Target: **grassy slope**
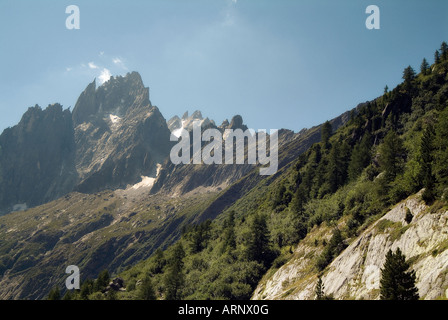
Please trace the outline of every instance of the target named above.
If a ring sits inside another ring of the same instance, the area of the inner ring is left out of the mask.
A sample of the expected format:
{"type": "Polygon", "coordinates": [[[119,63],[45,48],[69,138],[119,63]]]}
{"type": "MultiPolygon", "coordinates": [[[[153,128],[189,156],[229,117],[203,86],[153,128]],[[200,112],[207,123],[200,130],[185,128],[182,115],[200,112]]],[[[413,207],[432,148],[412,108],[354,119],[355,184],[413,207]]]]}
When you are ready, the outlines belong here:
{"type": "MultiPolygon", "coordinates": [[[[202,252],[191,251],[191,240],[196,231],[189,232],[180,240],[185,250],[184,266],[185,284],[182,290],[185,299],[230,299],[250,297],[255,286],[265,273],[269,277],[280,266],[300,253],[291,254],[300,239],[294,238],[297,233],[297,213],[294,208],[292,199],[299,186],[298,175],[302,177],[311,172],[313,180],[307,190],[307,197],[303,210],[299,215],[309,236],[302,241],[311,241],[308,246],[316,248],[302,254],[309,255],[309,275],[316,273],[334,259],[345,246],[398,202],[421,188],[421,181],[415,181],[418,177],[418,153],[422,133],[427,123],[436,124],[439,115],[446,107],[448,96],[448,60],[432,67],[432,73],[428,75],[419,74],[413,81],[411,89],[401,84],[391,92],[363,106],[348,124],[338,130],[330,140],[330,146],[347,144],[352,148],[368,131],[372,136],[370,163],[355,180],[345,182],[334,192],[329,192],[318,179],[328,177],[329,172],[324,170],[330,162],[331,148],[325,150],[321,143],[322,161],[315,163],[316,149],[311,147],[295,165],[287,166],[274,177],[263,179],[225,210],[223,214],[213,221],[208,229],[209,235],[204,241],[202,252]],[[391,182],[383,182],[378,156],[381,152],[381,142],[389,131],[397,132],[405,147],[401,173],[391,182]],[[264,214],[267,218],[270,234],[271,247],[275,253],[276,259],[264,265],[247,258],[247,248],[254,216],[264,214]],[[225,246],[225,219],[231,210],[235,211],[235,231],[236,247],[232,250],[225,246]],[[329,245],[335,228],[339,228],[343,240],[342,247],[329,245]],[[282,187],[284,191],[280,197],[280,204],[274,204],[282,187]]],[[[154,265],[158,263],[154,256],[120,275],[131,285],[128,291],[120,296],[125,299],[138,297],[138,280],[150,276],[159,299],[164,297],[164,285],[172,248],[168,248],[163,257],[165,267],[155,272],[154,265]]],[[[443,182],[438,182],[438,191],[444,188],[443,182]]]]}

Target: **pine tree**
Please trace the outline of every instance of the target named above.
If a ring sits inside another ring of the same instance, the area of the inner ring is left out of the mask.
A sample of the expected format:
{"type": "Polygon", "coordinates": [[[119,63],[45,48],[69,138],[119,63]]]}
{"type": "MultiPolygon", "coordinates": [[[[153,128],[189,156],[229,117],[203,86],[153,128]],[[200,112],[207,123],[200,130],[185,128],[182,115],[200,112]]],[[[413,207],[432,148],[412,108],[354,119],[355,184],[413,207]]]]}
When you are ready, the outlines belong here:
{"type": "Polygon", "coordinates": [[[90,299],[88,297],[93,291],[93,280],[88,279],[86,280],[85,280],[81,286],[80,293],[80,297],[82,300],[86,300],[90,299]]]}
{"type": "Polygon", "coordinates": [[[254,218],[250,227],[250,236],[248,240],[247,249],[247,256],[249,260],[253,260],[262,263],[268,264],[270,255],[269,231],[267,225],[266,216],[261,214],[256,214],[254,218]]]}
{"type": "Polygon", "coordinates": [[[440,50],[441,52],[441,59],[443,60],[447,60],[448,58],[448,45],[445,41],[443,42],[442,42],[440,50]]]}
{"type": "Polygon", "coordinates": [[[333,193],[341,186],[345,184],[347,177],[347,172],[348,160],[350,156],[350,152],[347,145],[343,143],[339,142],[332,145],[329,155],[329,159],[328,164],[326,167],[326,172],[325,179],[329,186],[329,192],[333,193]]]}
{"type": "Polygon", "coordinates": [[[403,72],[404,86],[406,90],[408,90],[412,88],[412,83],[416,75],[415,71],[414,70],[411,66],[409,66],[405,68],[403,72]]]}
{"type": "Polygon", "coordinates": [[[353,150],[348,168],[348,178],[353,181],[355,179],[361,174],[362,170],[370,164],[371,160],[371,142],[372,138],[370,133],[367,131],[359,143],[355,145],[353,150]]]}
{"type": "Polygon", "coordinates": [[[428,74],[429,66],[429,65],[426,59],[424,58],[420,67],[420,70],[423,75],[427,75],[428,74]]]}
{"type": "Polygon", "coordinates": [[[419,159],[421,172],[421,183],[425,190],[422,196],[426,203],[431,203],[435,198],[434,190],[435,184],[435,179],[432,168],[433,166],[433,150],[434,130],[432,126],[428,125],[424,130],[420,145],[420,155],[419,159]]]}
{"type": "Polygon", "coordinates": [[[384,89],[384,94],[387,94],[389,91],[389,87],[386,85],[384,89]]]}
{"type": "Polygon", "coordinates": [[[163,269],[165,266],[167,261],[166,260],[163,253],[162,249],[158,248],[154,253],[154,259],[150,269],[153,274],[157,274],[162,273],[163,269]]]}
{"type": "Polygon", "coordinates": [[[324,285],[320,275],[319,274],[315,291],[316,299],[317,300],[324,300],[324,295],[325,297],[324,290],[324,285]]]}
{"type": "Polygon", "coordinates": [[[402,172],[403,166],[403,160],[405,155],[405,151],[402,140],[400,138],[395,132],[394,130],[390,130],[385,137],[383,143],[380,147],[380,165],[383,171],[385,171],[385,176],[386,182],[390,182],[394,180],[398,174],[402,172]]]}
{"type": "Polygon", "coordinates": [[[386,255],[386,260],[381,272],[380,288],[381,300],[419,300],[418,290],[415,286],[415,279],[416,281],[415,270],[408,271],[411,267],[398,247],[394,254],[390,249],[386,255]]]}
{"type": "Polygon", "coordinates": [[[441,187],[442,189],[448,185],[448,165],[447,167],[448,159],[448,108],[444,108],[446,109],[440,112],[438,117],[438,121],[435,127],[435,135],[434,144],[435,148],[434,155],[434,165],[433,167],[437,182],[441,187]]]}
{"type": "Polygon", "coordinates": [[[224,223],[223,238],[224,238],[223,243],[224,243],[223,248],[223,252],[227,249],[234,249],[236,248],[236,244],[235,227],[235,212],[232,210],[227,218],[224,223]]]}
{"type": "Polygon", "coordinates": [[[434,58],[435,64],[439,64],[440,62],[440,54],[438,50],[436,50],[434,54],[434,58]]]}
{"type": "Polygon", "coordinates": [[[153,287],[152,282],[149,277],[145,277],[147,278],[144,278],[141,285],[139,289],[139,293],[138,298],[141,300],[156,300],[156,297],[155,292],[153,287]]]}
{"type": "Polygon", "coordinates": [[[185,280],[185,276],[183,270],[183,259],[186,255],[181,242],[177,242],[175,246],[168,264],[168,269],[164,279],[165,293],[165,300],[180,300],[182,297],[182,289],[184,286],[185,280]]]}
{"type": "Polygon", "coordinates": [[[110,276],[108,270],[107,271],[106,269],[101,272],[100,273],[97,279],[94,284],[93,289],[93,291],[100,291],[105,289],[109,283],[110,279],[110,276]]]}
{"type": "Polygon", "coordinates": [[[332,133],[332,127],[329,121],[327,121],[322,125],[321,132],[321,142],[322,142],[325,149],[328,149],[329,145],[329,139],[332,133]]]}

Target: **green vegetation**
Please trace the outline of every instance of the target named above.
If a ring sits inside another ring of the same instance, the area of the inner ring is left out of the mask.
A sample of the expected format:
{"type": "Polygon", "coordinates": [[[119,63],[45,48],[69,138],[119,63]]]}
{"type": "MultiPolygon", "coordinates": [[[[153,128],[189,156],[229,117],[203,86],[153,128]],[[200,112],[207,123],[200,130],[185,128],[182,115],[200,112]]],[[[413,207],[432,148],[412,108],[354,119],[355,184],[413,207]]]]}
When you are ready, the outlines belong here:
{"type": "Polygon", "coordinates": [[[410,266],[399,248],[397,248],[394,254],[390,249],[386,256],[386,260],[384,266],[381,270],[380,291],[382,301],[383,300],[419,300],[418,290],[415,286],[415,282],[416,276],[413,270],[409,271],[410,266]]]}
{"type": "MultiPolygon", "coordinates": [[[[350,121],[334,132],[329,121],[321,126],[321,141],[314,144],[275,176],[265,178],[213,220],[192,224],[184,230],[176,244],[155,251],[149,259],[140,262],[119,274],[128,285],[126,292],[120,292],[117,297],[124,299],[227,299],[249,299],[261,278],[272,268],[278,268],[291,257],[291,248],[304,239],[314,227],[324,225],[333,231],[331,239],[315,239],[316,247],[322,245],[309,267],[317,272],[322,271],[341,253],[349,239],[357,235],[398,202],[424,188],[423,199],[428,203],[445,202],[448,195],[448,80],[448,57],[445,43],[437,53],[437,60],[432,66],[423,63],[418,75],[410,65],[403,72],[403,83],[374,100],[362,104],[351,112],[350,121]]],[[[390,253],[384,269],[383,297],[405,297],[404,293],[389,293],[389,288],[394,285],[393,275],[386,273],[392,269],[404,270],[406,265],[399,253],[390,253]]],[[[376,226],[379,232],[391,231],[391,239],[398,239],[409,226],[382,219],[376,226]]],[[[81,288],[80,298],[96,297],[87,283],[87,289],[81,288]]],[[[413,220],[411,212],[405,218],[408,224],[413,220]]],[[[412,283],[410,274],[406,287],[412,283]]],[[[323,297],[323,285],[318,294],[323,297]]],[[[406,290],[413,293],[410,285],[406,290]]]]}

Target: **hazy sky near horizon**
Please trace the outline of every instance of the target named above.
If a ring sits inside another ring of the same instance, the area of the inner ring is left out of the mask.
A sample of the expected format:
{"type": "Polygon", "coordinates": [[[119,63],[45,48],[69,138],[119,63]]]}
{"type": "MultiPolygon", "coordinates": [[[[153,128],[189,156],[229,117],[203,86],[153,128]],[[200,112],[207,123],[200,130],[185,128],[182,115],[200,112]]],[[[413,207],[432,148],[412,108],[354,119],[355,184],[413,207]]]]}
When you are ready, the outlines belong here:
{"type": "Polygon", "coordinates": [[[402,81],[402,70],[410,64],[417,72],[424,57],[431,63],[442,41],[448,41],[448,1],[444,0],[270,0],[127,0],[87,0],[54,1],[0,0],[0,131],[17,123],[28,107],[38,104],[44,108],[49,104],[59,102],[66,108],[73,108],[79,95],[94,78],[100,83],[109,77],[139,71],[146,87],[150,87],[150,101],[159,108],[166,119],[197,109],[218,123],[240,113],[248,127],[256,129],[273,129],[286,128],[298,131],[321,123],[382,94],[385,84],[392,88],[402,81]],[[376,4],[380,10],[380,30],[368,30],[365,25],[367,5],[376,4]],[[66,29],[66,8],[74,4],[80,9],[80,30],[66,29]]]}

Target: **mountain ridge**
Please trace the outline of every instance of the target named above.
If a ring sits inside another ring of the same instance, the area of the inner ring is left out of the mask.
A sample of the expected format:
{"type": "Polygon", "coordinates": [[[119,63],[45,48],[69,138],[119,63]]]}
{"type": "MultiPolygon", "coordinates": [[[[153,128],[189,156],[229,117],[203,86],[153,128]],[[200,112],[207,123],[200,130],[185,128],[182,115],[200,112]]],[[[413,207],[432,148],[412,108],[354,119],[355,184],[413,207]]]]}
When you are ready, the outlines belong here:
{"type": "MultiPolygon", "coordinates": [[[[420,214],[417,202],[422,200],[437,219],[431,222],[442,233],[446,202],[446,130],[448,122],[448,62],[445,58],[426,71],[406,80],[391,91],[318,126],[295,133],[289,130],[279,131],[279,170],[273,176],[259,176],[256,165],[173,165],[166,159],[158,163],[156,155],[149,155],[149,165],[142,163],[146,152],[141,133],[152,128],[167,138],[171,133],[168,125],[182,119],[165,120],[157,108],[151,105],[143,89],[133,91],[125,86],[108,97],[97,96],[90,83],[76,110],[88,109],[89,117],[79,119],[73,131],[86,140],[84,156],[93,158],[96,144],[109,161],[84,161],[93,165],[85,174],[88,193],[72,192],[39,206],[0,217],[0,275],[1,297],[5,299],[43,298],[52,287],[64,288],[64,268],[69,264],[78,265],[83,272],[83,298],[106,299],[108,295],[95,289],[95,278],[104,269],[124,279],[126,291],[116,293],[120,299],[138,299],[142,281],[150,277],[157,299],[165,299],[169,290],[169,278],[176,252],[183,250],[182,268],[178,275],[184,278],[178,294],[185,299],[244,299],[270,297],[274,298],[303,297],[312,300],[317,276],[322,274],[329,293],[338,298],[372,298],[377,293],[350,293],[351,288],[337,283],[349,283],[364,271],[362,267],[344,277],[336,276],[352,259],[358,267],[364,262],[350,245],[372,230],[383,239],[389,239],[388,245],[377,252],[377,268],[381,265],[383,249],[401,239],[411,239],[419,246],[414,230],[430,213],[420,214]],[[404,207],[399,205],[397,219],[389,210],[409,197],[414,202],[405,204],[412,211],[409,216],[404,207]],[[302,279],[299,267],[293,261],[306,258],[306,274],[302,279]],[[123,136],[135,149],[125,149],[114,137],[123,136]],[[282,274],[287,269],[300,281],[288,283],[282,274]],[[132,102],[120,110],[121,96],[132,97],[132,102]],[[111,108],[100,104],[110,98],[116,103],[111,108]],[[300,250],[305,244],[312,248],[306,252],[300,250]],[[124,154],[139,155],[127,159],[124,154]],[[100,191],[102,185],[111,189],[100,191]],[[119,173],[114,181],[114,172],[119,173]]],[[[425,255],[444,258],[448,248],[443,240],[431,245],[425,255]]],[[[421,291],[424,297],[432,298],[440,295],[445,285],[443,280],[437,290],[421,291]]],[[[234,117],[235,121],[224,121],[222,127],[244,125],[242,118],[234,117]]],[[[81,294],[74,292],[72,298],[79,299],[81,294]]],[[[194,118],[202,118],[202,114],[195,113],[194,118]]],[[[189,119],[188,112],[182,118],[189,119]]]]}

